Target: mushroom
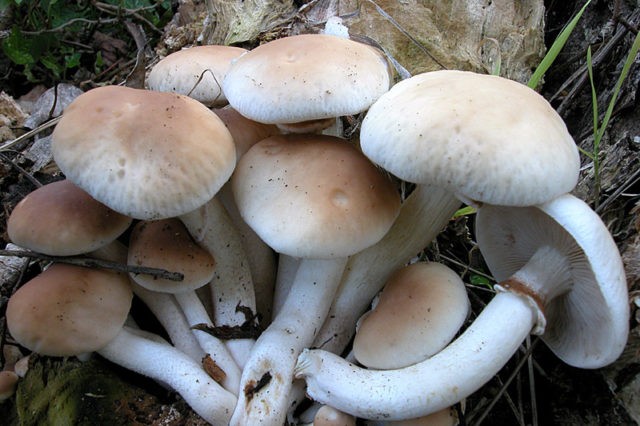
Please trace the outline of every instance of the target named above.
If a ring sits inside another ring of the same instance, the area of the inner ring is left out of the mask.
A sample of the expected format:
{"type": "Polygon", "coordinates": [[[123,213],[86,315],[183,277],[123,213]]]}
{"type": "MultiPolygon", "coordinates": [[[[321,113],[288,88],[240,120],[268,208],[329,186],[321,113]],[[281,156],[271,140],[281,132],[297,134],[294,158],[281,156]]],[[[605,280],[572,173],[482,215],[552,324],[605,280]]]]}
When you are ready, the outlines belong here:
{"type": "MultiPolygon", "coordinates": [[[[203,358],[204,353],[188,324],[185,317],[172,294],[155,292],[147,289],[138,284],[134,280],[130,280],[134,294],[145,304],[160,323],[168,335],[173,345],[178,349],[185,353],[193,359],[199,362],[203,358]]],[[[123,264],[127,263],[128,253],[128,248],[123,244],[116,240],[110,244],[90,253],[89,256],[123,264]]]]}
{"type": "Polygon", "coordinates": [[[379,369],[392,369],[401,368],[421,361],[428,358],[442,349],[451,341],[463,324],[469,312],[470,305],[464,284],[456,273],[444,265],[432,262],[418,262],[397,270],[385,285],[372,310],[364,314],[359,322],[353,343],[353,353],[357,361],[368,368],[379,369]]]}
{"type": "Polygon", "coordinates": [[[149,73],[147,81],[149,88],[156,91],[177,93],[191,97],[207,106],[222,106],[228,102],[222,90],[222,82],[231,65],[232,61],[248,51],[239,47],[215,45],[203,45],[190,47],[171,53],[154,65],[149,73]]]}
{"type": "Polygon", "coordinates": [[[98,201],[123,214],[137,219],[152,220],[177,216],[196,209],[212,198],[230,176],[235,165],[235,148],[230,134],[220,119],[204,105],[187,96],[114,86],[106,86],[91,90],[79,96],[65,111],[52,136],[52,150],[55,161],[67,178],[83,189],[98,201]]]}
{"type": "Polygon", "coordinates": [[[273,136],[256,144],[242,157],[232,179],[232,188],[241,215],[262,239],[279,253],[302,258],[289,294],[280,311],[258,339],[243,370],[239,400],[231,423],[237,425],[264,423],[283,424],[287,412],[287,397],[292,384],[294,364],[298,353],[312,342],[315,333],[325,318],[348,256],[376,242],[387,232],[398,212],[399,197],[392,183],[356,149],[339,138],[319,135],[273,136]]]}
{"type": "Polygon", "coordinates": [[[627,339],[629,313],[626,281],[622,262],[614,241],[599,217],[587,204],[571,195],[563,195],[549,202],[533,207],[505,207],[483,206],[477,215],[478,242],[500,281],[496,286],[497,294],[464,333],[444,349],[425,361],[401,369],[376,371],[359,368],[326,351],[308,350],[300,354],[296,368],[296,377],[306,379],[308,394],[314,399],[360,417],[372,419],[398,420],[423,416],[451,405],[475,391],[500,370],[529,333],[538,334],[562,360],[573,366],[583,368],[598,368],[613,362],[623,350],[627,339]]]}
{"type": "Polygon", "coordinates": [[[18,343],[38,353],[53,356],[71,356],[96,351],[101,355],[113,362],[167,384],[177,391],[194,410],[206,420],[214,424],[222,424],[228,421],[236,399],[234,395],[226,391],[205,373],[204,369],[184,353],[169,345],[145,338],[130,332],[123,325],[127,317],[132,295],[128,277],[124,274],[63,264],[53,264],[42,273],[25,284],[12,295],[8,302],[6,318],[9,331],[18,343]]]}
{"type": "Polygon", "coordinates": [[[258,122],[275,124],[287,132],[308,133],[331,126],[337,116],[357,114],[367,109],[379,96],[387,91],[391,84],[391,74],[385,56],[373,47],[340,37],[323,34],[304,34],[277,39],[263,44],[237,59],[225,77],[223,88],[231,106],[243,115],[258,122]]]}
{"type": "Polygon", "coordinates": [[[342,351],[353,335],[355,322],[394,270],[406,263],[433,240],[460,206],[460,200],[475,206],[486,204],[523,206],[543,203],[571,190],[577,182],[580,164],[578,150],[563,121],[544,98],[528,87],[505,78],[462,71],[446,70],[420,74],[398,83],[374,103],[365,116],[360,135],[362,151],[374,162],[401,179],[419,185],[403,203],[398,221],[380,242],[351,258],[327,321],[319,333],[315,343],[328,342],[325,347],[337,353],[342,351]]]}
{"type": "MultiPolygon", "coordinates": [[[[136,283],[149,290],[156,292],[173,294],[188,323],[192,327],[199,324],[214,325],[194,290],[208,284],[213,277],[215,261],[210,252],[196,243],[182,222],[177,217],[153,221],[141,221],[136,224],[131,232],[128,259],[129,264],[151,267],[162,267],[184,274],[183,281],[173,281],[141,275],[129,274],[136,283]]],[[[237,392],[240,378],[240,369],[222,341],[203,330],[192,330],[201,347],[225,373],[222,383],[225,388],[233,392],[237,392]]]]}
{"type": "Polygon", "coordinates": [[[131,225],[132,219],[117,212],[96,200],[68,179],[47,184],[31,192],[16,205],[7,221],[7,230],[10,240],[20,246],[34,251],[54,256],[69,256],[90,252],[110,243],[123,233],[131,225]]]}

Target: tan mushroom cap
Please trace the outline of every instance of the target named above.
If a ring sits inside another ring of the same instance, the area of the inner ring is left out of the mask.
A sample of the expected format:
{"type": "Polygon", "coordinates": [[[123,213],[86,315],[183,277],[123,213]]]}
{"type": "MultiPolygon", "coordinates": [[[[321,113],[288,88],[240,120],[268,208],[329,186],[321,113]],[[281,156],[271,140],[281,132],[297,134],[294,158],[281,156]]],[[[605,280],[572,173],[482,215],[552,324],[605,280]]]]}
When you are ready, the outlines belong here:
{"type": "Polygon", "coordinates": [[[122,328],[131,305],[132,291],[127,275],[110,271],[63,264],[54,264],[39,275],[27,282],[10,297],[6,314],[8,329],[15,340],[23,346],[42,355],[57,356],[71,356],[91,352],[99,349],[113,339],[122,328]]]}
{"type": "Polygon", "coordinates": [[[223,82],[223,89],[231,105],[242,114],[256,121],[267,123],[293,123],[356,114],[365,110],[381,95],[387,91],[392,83],[388,64],[382,53],[373,47],[340,37],[322,34],[304,34],[274,40],[257,47],[235,61],[223,82]]]}
{"type": "Polygon", "coordinates": [[[150,89],[163,92],[169,92],[183,94],[199,101],[208,106],[220,106],[226,104],[227,100],[222,90],[222,82],[231,65],[232,61],[248,51],[239,47],[215,45],[206,45],[204,46],[195,46],[171,53],[156,64],[149,73],[147,82],[150,89]]]}
{"type": "Polygon", "coordinates": [[[240,160],[231,182],[235,198],[242,217],[266,243],[279,252],[296,257],[322,258],[326,259],[348,256],[378,241],[388,230],[399,211],[399,196],[392,182],[354,147],[339,138],[319,135],[289,135],[271,137],[254,145],[240,160]]]}
{"type": "Polygon", "coordinates": [[[541,203],[572,190],[577,182],[580,162],[578,150],[562,119],[543,97],[525,85],[500,77],[462,71],[446,70],[420,74],[400,82],[378,100],[369,110],[363,122],[360,136],[363,152],[377,164],[404,180],[416,183],[428,183],[448,189],[464,201],[472,204],[529,205],[541,203]]]}
{"type": "Polygon", "coordinates": [[[402,368],[427,359],[445,347],[455,336],[467,317],[470,306],[464,283],[456,273],[444,265],[431,262],[419,262],[400,269],[389,278],[374,308],[365,315],[360,322],[353,344],[354,355],[359,362],[367,367],[377,369],[389,369],[402,368]]]}
{"type": "Polygon", "coordinates": [[[106,86],[89,91],[78,97],[65,111],[53,134],[52,148],[55,161],[68,178],[102,203],[123,214],[139,219],[149,220],[178,216],[197,208],[213,197],[230,176],[235,165],[235,148],[230,134],[220,119],[204,105],[187,96],[114,86],[106,86]]]}
{"type": "Polygon", "coordinates": [[[16,205],[7,222],[7,230],[10,240],[20,246],[38,252],[55,256],[66,256],[80,254],[95,250],[113,241],[127,229],[133,220],[113,210],[93,198],[83,190],[68,180],[62,180],[45,185],[30,193],[16,205]]]}
{"type": "Polygon", "coordinates": [[[324,405],[319,408],[314,417],[313,422],[313,426],[355,426],[356,422],[355,417],[349,414],[340,411],[328,405],[324,405]]]}
{"type": "Polygon", "coordinates": [[[237,162],[242,156],[247,151],[256,143],[271,136],[280,134],[278,128],[274,125],[258,122],[245,117],[236,110],[231,107],[226,107],[213,110],[224,123],[232,136],[236,147],[236,158],[237,162]]]}
{"type": "Polygon", "coordinates": [[[168,293],[175,293],[194,290],[207,284],[214,277],[215,260],[209,252],[197,244],[181,221],[177,217],[155,221],[142,221],[137,223],[132,230],[128,254],[128,263],[132,265],[159,268],[174,272],[182,273],[185,278],[181,281],[176,281],[139,274],[131,274],[132,279],[141,286],[149,290],[168,293]]]}

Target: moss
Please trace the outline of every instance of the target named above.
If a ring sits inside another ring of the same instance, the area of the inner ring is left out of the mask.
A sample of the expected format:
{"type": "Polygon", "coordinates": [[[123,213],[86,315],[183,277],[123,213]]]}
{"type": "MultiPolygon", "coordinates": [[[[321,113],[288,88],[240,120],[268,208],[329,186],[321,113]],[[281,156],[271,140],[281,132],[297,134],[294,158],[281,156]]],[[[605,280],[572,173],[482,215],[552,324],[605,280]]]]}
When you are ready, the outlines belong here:
{"type": "Polygon", "coordinates": [[[127,402],[139,399],[141,391],[128,384],[112,373],[104,362],[94,359],[84,362],[43,357],[37,357],[31,363],[28,374],[19,384],[15,398],[18,424],[26,426],[35,425],[122,425],[134,423],[135,412],[127,402]]]}

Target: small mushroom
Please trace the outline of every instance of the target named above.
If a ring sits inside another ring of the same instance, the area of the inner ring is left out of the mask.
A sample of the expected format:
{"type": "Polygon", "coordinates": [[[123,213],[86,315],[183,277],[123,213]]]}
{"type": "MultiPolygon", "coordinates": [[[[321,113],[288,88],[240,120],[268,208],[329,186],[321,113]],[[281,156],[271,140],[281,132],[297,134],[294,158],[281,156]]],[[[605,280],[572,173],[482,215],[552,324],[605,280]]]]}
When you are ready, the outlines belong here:
{"type": "Polygon", "coordinates": [[[401,369],[380,371],[365,370],[352,365],[336,355],[320,350],[307,350],[299,356],[295,377],[306,379],[308,394],[314,399],[362,418],[396,420],[420,417],[452,405],[474,392],[496,374],[514,353],[529,333],[541,334],[542,338],[561,359],[573,366],[584,368],[598,368],[613,362],[623,350],[627,339],[629,312],[626,281],[622,262],[614,241],[597,214],[584,202],[570,195],[565,195],[535,207],[504,207],[484,206],[479,211],[477,224],[479,244],[500,281],[496,286],[497,294],[464,333],[444,349],[425,361],[401,369]],[[366,383],[366,393],[362,392],[362,383],[366,383]]]}
{"type": "Polygon", "coordinates": [[[123,326],[130,308],[132,293],[127,274],[62,264],[54,264],[45,271],[25,284],[12,295],[7,306],[7,325],[12,336],[22,345],[41,354],[55,356],[72,356],[95,351],[115,363],[168,385],[178,392],[193,409],[206,420],[214,424],[224,424],[229,420],[236,398],[207,375],[202,366],[182,352],[169,345],[145,338],[129,331],[123,326]]]}
{"type": "Polygon", "coordinates": [[[62,180],[42,186],[30,193],[15,206],[7,222],[7,230],[10,240],[20,246],[34,251],[54,256],[69,256],[90,252],[110,243],[123,233],[131,225],[132,219],[117,212],[94,199],[87,193],[69,180],[62,180]]]}
{"type": "Polygon", "coordinates": [[[353,353],[357,361],[368,368],[379,369],[392,369],[401,368],[425,360],[445,347],[453,338],[463,324],[469,312],[470,305],[464,284],[456,273],[444,265],[432,262],[418,262],[402,268],[395,272],[385,285],[372,310],[364,314],[359,323],[353,344],[353,353]]]}
{"type": "Polygon", "coordinates": [[[155,91],[177,93],[191,97],[209,107],[226,105],[227,100],[222,90],[222,82],[231,65],[232,61],[248,51],[240,47],[213,45],[203,45],[190,47],[171,53],[154,65],[149,73],[147,82],[150,89],[155,91]]]}

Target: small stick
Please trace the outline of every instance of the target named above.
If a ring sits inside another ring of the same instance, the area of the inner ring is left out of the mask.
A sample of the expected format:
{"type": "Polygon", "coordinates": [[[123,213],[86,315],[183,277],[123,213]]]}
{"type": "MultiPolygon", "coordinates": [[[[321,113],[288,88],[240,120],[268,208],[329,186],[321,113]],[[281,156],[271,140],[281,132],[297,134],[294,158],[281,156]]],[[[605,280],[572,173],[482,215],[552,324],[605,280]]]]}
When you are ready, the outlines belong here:
{"type": "Polygon", "coordinates": [[[73,257],[63,257],[51,256],[26,250],[0,250],[0,256],[8,256],[25,257],[48,261],[95,268],[102,268],[114,270],[122,272],[137,274],[145,274],[164,279],[175,281],[181,281],[185,278],[182,273],[167,271],[163,269],[123,264],[109,261],[91,258],[73,257]]]}

